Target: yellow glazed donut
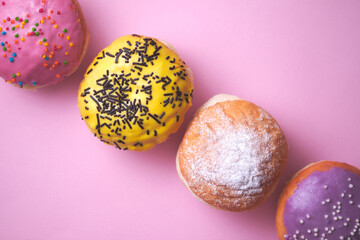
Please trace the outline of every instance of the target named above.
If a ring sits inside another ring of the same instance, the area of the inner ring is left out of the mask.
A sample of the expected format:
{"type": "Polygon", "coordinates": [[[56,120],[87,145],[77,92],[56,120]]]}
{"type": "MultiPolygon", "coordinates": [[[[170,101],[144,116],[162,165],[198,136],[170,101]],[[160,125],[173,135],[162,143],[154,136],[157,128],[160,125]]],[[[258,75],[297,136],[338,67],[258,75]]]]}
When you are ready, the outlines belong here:
{"type": "Polygon", "coordinates": [[[78,105],[83,119],[92,133],[102,141],[108,144],[113,145],[120,149],[140,151],[151,149],[157,144],[166,140],[171,133],[175,133],[181,125],[185,114],[192,102],[193,84],[193,77],[189,68],[179,57],[173,48],[160,40],[133,34],[121,37],[116,40],[109,46],[100,52],[90,65],[80,85],[78,96],[78,105]]]}

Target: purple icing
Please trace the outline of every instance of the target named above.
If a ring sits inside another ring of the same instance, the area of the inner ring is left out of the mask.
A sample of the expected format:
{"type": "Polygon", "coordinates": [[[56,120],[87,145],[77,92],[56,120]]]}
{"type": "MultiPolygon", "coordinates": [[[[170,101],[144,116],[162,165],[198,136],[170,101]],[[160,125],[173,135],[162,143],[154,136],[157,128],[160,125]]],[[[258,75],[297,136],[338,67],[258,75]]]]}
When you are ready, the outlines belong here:
{"type": "Polygon", "coordinates": [[[287,233],[285,240],[306,239],[310,240],[315,239],[323,240],[342,239],[360,240],[360,176],[353,172],[338,167],[334,167],[329,170],[324,172],[316,171],[311,174],[299,184],[293,195],[287,201],[284,209],[283,220],[287,233]]]}

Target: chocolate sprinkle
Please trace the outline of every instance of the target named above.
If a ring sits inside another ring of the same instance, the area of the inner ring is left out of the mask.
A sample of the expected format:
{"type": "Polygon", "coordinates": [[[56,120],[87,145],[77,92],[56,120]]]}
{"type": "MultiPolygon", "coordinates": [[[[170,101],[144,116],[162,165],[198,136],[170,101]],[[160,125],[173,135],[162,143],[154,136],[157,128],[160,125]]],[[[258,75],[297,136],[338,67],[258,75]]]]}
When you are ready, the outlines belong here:
{"type": "MultiPolygon", "coordinates": [[[[98,113],[96,115],[97,122],[96,129],[100,140],[103,136],[101,134],[101,128],[108,128],[112,134],[122,137],[123,140],[112,142],[117,148],[122,149],[121,144],[126,145],[126,136],[122,135],[123,129],[130,129],[139,128],[144,130],[148,136],[152,129],[144,129],[145,121],[151,121],[150,118],[161,126],[165,126],[165,122],[159,121],[165,116],[165,111],[159,113],[151,112],[148,105],[153,99],[152,93],[154,84],[159,84],[164,91],[172,89],[175,93],[168,91],[163,94],[164,100],[161,104],[165,107],[170,104],[171,108],[175,108],[181,105],[184,98],[188,102],[188,98],[192,98],[192,92],[182,93],[175,83],[181,79],[185,79],[187,71],[184,66],[174,65],[168,69],[173,70],[178,66],[178,70],[169,76],[160,76],[153,72],[144,71],[145,68],[154,65],[153,61],[160,57],[162,46],[150,38],[142,38],[138,35],[134,34],[132,36],[141,38],[134,42],[127,41],[127,47],[123,47],[114,53],[102,51],[102,56],[96,57],[99,61],[107,56],[113,58],[115,64],[129,63],[132,58],[131,68],[125,72],[111,72],[108,70],[95,81],[98,88],[94,89],[87,88],[80,95],[85,98],[88,94],[90,99],[95,102],[98,113]],[[146,101],[141,101],[144,97],[144,93],[146,101]],[[140,72],[146,72],[145,76],[140,72]]],[[[134,146],[143,146],[142,142],[137,142],[134,146]]],[[[175,64],[177,58],[173,58],[170,62],[175,64]]],[[[158,135],[157,131],[153,129],[155,138],[158,135]]],[[[178,114],[175,120],[179,121],[180,117],[178,114]]],[[[91,73],[94,69],[90,69],[87,74],[91,73]]],[[[100,62],[96,61],[93,65],[95,66],[100,62]]],[[[171,56],[167,56],[168,61],[171,56]]],[[[85,109],[90,109],[86,106],[85,109]]],[[[86,99],[83,100],[87,103],[86,99]]]]}

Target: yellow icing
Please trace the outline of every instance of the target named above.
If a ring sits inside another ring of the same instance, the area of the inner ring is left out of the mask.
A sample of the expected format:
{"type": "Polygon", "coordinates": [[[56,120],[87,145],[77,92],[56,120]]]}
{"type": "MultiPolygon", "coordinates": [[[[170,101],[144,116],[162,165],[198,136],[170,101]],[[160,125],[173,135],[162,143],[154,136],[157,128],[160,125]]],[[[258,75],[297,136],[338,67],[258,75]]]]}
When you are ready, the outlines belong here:
{"type": "Polygon", "coordinates": [[[191,105],[193,88],[193,80],[191,71],[175,52],[162,42],[156,39],[135,35],[128,35],[118,39],[98,54],[89,67],[79,88],[78,103],[81,115],[92,133],[106,143],[125,149],[140,151],[147,150],[166,140],[170,134],[176,132],[182,123],[186,112],[191,105]],[[137,105],[136,117],[131,117],[132,110],[126,115],[126,105],[131,107],[130,102],[123,100],[123,94],[128,94],[124,97],[137,105]],[[148,43],[146,55],[160,54],[155,58],[150,59],[145,57],[141,59],[139,55],[144,55],[144,46],[148,43]],[[143,53],[134,52],[126,64],[126,51],[134,49],[138,45],[137,49],[143,53]],[[120,88],[125,88],[125,91],[116,90],[111,93],[110,87],[98,86],[107,81],[112,84],[111,89],[120,88]],[[122,77],[129,81],[127,85],[122,82],[122,77]],[[120,48],[123,52],[118,56],[118,64],[116,60],[120,48]],[[149,108],[147,113],[145,108],[139,106],[139,99],[142,106],[149,108]],[[146,98],[151,96],[153,98],[146,103],[146,98]],[[143,64],[144,61],[147,66],[135,65],[138,63],[143,64]],[[101,110],[97,109],[98,105],[94,99],[99,103],[101,110]],[[152,73],[152,77],[143,78],[152,73]],[[139,127],[139,118],[143,121],[139,127]],[[143,85],[147,90],[142,91],[143,85]],[[98,117],[101,125],[99,129],[98,117]],[[126,85],[131,91],[126,90],[126,85]],[[115,73],[118,76],[110,76],[115,73]],[[103,89],[103,92],[95,92],[103,89]],[[159,121],[154,120],[151,115],[159,121]],[[119,82],[114,81],[114,77],[119,82]],[[170,80],[169,84],[164,84],[170,80]],[[149,90],[151,84],[151,94],[149,90]],[[109,74],[107,77],[107,69],[109,74]],[[166,105],[167,99],[169,103],[166,105]]]}

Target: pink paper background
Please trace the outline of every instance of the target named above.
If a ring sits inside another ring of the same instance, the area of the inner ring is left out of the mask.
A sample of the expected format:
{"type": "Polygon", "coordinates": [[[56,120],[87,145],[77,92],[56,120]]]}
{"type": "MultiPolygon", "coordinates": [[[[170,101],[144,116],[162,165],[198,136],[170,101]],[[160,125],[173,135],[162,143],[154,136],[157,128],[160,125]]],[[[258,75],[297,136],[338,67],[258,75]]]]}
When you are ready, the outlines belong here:
{"type": "Polygon", "coordinates": [[[251,0],[217,1],[157,1],[80,0],[90,29],[91,41],[89,50],[81,67],[73,76],[56,86],[31,92],[0,82],[0,240],[94,240],[141,239],[172,240],[183,239],[276,240],[275,216],[277,200],[286,180],[308,163],[325,159],[344,161],[360,168],[360,0],[309,0],[255,1],[251,0]],[[156,37],[172,43],[194,72],[196,84],[194,103],[182,128],[165,143],[148,152],[123,152],[103,144],[91,134],[81,120],[77,107],[77,88],[87,66],[98,51],[120,36],[135,33],[156,37]],[[218,93],[229,93],[254,102],[269,111],[279,122],[286,134],[290,147],[289,163],[278,187],[270,199],[252,212],[232,213],[213,209],[195,199],[180,182],[175,169],[175,155],[186,126],[196,109],[209,98],[218,93]]]}

